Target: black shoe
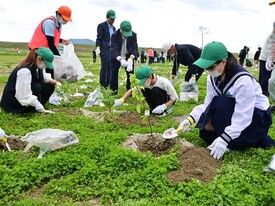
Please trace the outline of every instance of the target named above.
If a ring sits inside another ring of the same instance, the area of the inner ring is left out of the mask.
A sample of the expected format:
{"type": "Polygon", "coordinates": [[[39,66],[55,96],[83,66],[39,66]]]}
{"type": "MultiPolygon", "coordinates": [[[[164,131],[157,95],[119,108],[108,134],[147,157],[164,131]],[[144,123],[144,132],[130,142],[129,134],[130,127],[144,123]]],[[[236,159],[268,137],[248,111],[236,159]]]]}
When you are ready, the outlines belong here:
{"type": "Polygon", "coordinates": [[[270,109],[273,114],[275,111],[275,106],[271,106],[270,109]]]}

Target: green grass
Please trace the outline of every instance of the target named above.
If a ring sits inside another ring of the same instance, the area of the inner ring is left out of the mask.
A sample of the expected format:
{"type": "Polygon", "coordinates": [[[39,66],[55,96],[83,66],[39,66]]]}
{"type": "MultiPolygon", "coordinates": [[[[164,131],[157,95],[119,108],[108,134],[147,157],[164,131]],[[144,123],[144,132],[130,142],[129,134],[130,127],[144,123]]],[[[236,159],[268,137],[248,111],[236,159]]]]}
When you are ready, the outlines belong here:
{"type": "MultiPolygon", "coordinates": [[[[275,205],[275,181],[274,174],[261,172],[269,163],[271,157],[275,152],[275,147],[267,150],[259,149],[252,149],[242,152],[229,152],[224,157],[223,164],[214,180],[209,183],[204,183],[194,180],[188,183],[183,182],[177,185],[170,184],[166,176],[167,172],[177,168],[178,162],[176,155],[172,153],[156,158],[150,153],[145,155],[139,152],[135,152],[122,147],[123,141],[130,135],[134,133],[150,133],[150,127],[134,125],[125,129],[114,123],[95,122],[92,118],[83,116],[78,113],[71,114],[69,111],[82,109],[87,96],[77,99],[71,99],[73,104],[58,107],[51,105],[46,105],[47,110],[58,108],[62,110],[54,115],[47,115],[38,113],[23,115],[10,114],[3,111],[0,112],[0,126],[9,134],[24,136],[26,133],[45,128],[55,128],[75,131],[81,143],[51,152],[47,152],[42,159],[37,159],[39,148],[33,147],[29,154],[22,151],[4,152],[0,154],[0,205],[35,205],[93,205],[93,201],[100,205],[151,205],[155,206],[164,205],[243,205],[259,206],[275,205]]],[[[100,65],[98,58],[96,65],[91,63],[91,47],[75,45],[76,51],[86,71],[92,72],[95,76],[87,76],[75,83],[64,85],[68,95],[77,92],[92,92],[98,85],[100,65]],[[90,88],[86,89],[78,88],[83,84],[87,84],[90,88]],[[86,79],[93,79],[92,83],[85,83],[86,79]]],[[[206,86],[206,75],[202,75],[198,83],[199,89],[199,102],[192,101],[188,102],[177,102],[173,114],[164,117],[163,121],[153,126],[153,131],[159,133],[170,127],[177,127],[179,123],[173,121],[171,117],[188,114],[194,106],[203,102],[206,86]]],[[[0,41],[0,51],[3,47],[8,51],[0,53],[0,84],[5,84],[9,73],[20,59],[24,58],[24,51],[19,55],[10,51],[17,46],[12,43],[2,45],[0,41]]],[[[179,135],[198,146],[205,146],[204,142],[198,137],[198,129],[194,128],[190,132],[179,135]]],[[[161,76],[167,76],[171,72],[172,64],[152,64],[153,71],[161,76]]],[[[119,92],[116,98],[120,98],[125,91],[125,73],[121,70],[119,75],[120,79],[119,92]]],[[[118,109],[135,111],[135,105],[131,104],[132,100],[128,99],[129,106],[123,106],[118,109]]],[[[87,109],[94,111],[103,111],[108,109],[95,106],[87,109]]],[[[274,138],[275,133],[273,124],[268,133],[274,138]]],[[[186,71],[186,67],[180,66],[182,79],[186,71]]],[[[179,92],[180,81],[176,80],[175,85],[177,92],[179,92]]],[[[259,72],[250,68],[249,70],[257,77],[259,72]]]]}

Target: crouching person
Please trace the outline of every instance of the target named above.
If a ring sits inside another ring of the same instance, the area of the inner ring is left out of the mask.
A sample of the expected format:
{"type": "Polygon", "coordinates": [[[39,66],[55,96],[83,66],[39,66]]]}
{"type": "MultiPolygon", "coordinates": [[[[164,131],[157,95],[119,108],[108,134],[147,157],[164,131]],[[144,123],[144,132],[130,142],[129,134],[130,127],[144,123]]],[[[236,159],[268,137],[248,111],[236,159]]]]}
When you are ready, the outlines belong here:
{"type": "MultiPolygon", "coordinates": [[[[157,115],[161,115],[165,116],[167,114],[172,112],[174,103],[178,100],[178,96],[172,84],[167,78],[161,77],[153,73],[152,69],[148,66],[143,65],[138,68],[135,73],[136,78],[140,80],[137,86],[145,86],[142,90],[143,95],[150,108],[150,113],[157,115]]],[[[128,90],[120,99],[115,100],[114,107],[119,106],[125,102],[128,97],[132,95],[133,88],[128,90]]]]}
{"type": "Polygon", "coordinates": [[[45,112],[44,106],[47,102],[54,91],[55,86],[61,86],[61,83],[51,78],[50,74],[45,72],[45,68],[55,69],[52,63],[54,57],[53,53],[47,48],[41,47],[32,49],[22,62],[12,71],[8,79],[8,81],[4,89],[1,101],[1,106],[5,111],[15,113],[25,113],[37,111],[40,112],[45,112]]]}
{"type": "Polygon", "coordinates": [[[228,52],[226,48],[222,43],[216,42],[211,42],[204,47],[200,58],[194,64],[204,69],[208,72],[207,83],[207,91],[204,103],[195,107],[187,118],[179,126],[179,130],[188,131],[190,126],[196,122],[200,130],[200,137],[209,145],[210,153],[215,159],[220,159],[228,149],[237,150],[242,150],[253,147],[258,148],[267,148],[271,146],[275,146],[275,141],[268,136],[268,131],[272,123],[272,118],[268,98],[263,94],[260,86],[253,76],[239,64],[232,53],[228,52]]]}

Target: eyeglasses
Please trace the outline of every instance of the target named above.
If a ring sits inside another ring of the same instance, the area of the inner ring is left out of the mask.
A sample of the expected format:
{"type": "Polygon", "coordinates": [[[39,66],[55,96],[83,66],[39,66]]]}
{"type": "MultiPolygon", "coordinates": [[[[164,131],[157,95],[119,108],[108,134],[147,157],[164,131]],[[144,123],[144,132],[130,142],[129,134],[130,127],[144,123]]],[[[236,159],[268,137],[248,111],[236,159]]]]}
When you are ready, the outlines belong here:
{"type": "Polygon", "coordinates": [[[214,69],[215,67],[219,65],[222,60],[220,60],[218,61],[209,67],[204,70],[210,71],[214,69]]]}

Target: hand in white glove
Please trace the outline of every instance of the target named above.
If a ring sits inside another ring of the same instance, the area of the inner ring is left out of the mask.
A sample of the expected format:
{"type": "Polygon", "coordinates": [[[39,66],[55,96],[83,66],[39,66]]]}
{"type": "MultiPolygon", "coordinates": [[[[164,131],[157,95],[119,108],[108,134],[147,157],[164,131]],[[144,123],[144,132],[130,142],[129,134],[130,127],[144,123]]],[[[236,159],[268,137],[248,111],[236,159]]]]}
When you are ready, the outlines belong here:
{"type": "Polygon", "coordinates": [[[191,124],[189,120],[188,119],[184,119],[186,120],[183,120],[180,124],[178,128],[179,129],[184,132],[186,132],[190,131],[190,128],[191,124]]]}
{"type": "Polygon", "coordinates": [[[124,67],[124,68],[128,66],[128,62],[124,59],[121,59],[120,62],[122,67],[124,67]]]}
{"type": "Polygon", "coordinates": [[[270,71],[271,71],[274,65],[272,61],[271,60],[267,60],[265,65],[267,70],[270,71]]]}
{"type": "Polygon", "coordinates": [[[162,114],[167,108],[168,107],[164,104],[158,106],[154,109],[153,109],[152,113],[155,114],[162,114]]]}
{"type": "Polygon", "coordinates": [[[123,104],[124,104],[124,99],[122,98],[120,99],[115,100],[115,102],[113,106],[113,107],[117,107],[123,104]]]}
{"type": "Polygon", "coordinates": [[[228,144],[220,137],[219,137],[215,139],[210,146],[206,147],[211,150],[210,155],[213,156],[214,159],[220,159],[224,154],[226,150],[227,152],[227,146],[228,144]]]}
{"type": "Polygon", "coordinates": [[[127,61],[127,65],[128,63],[126,70],[128,72],[134,71],[133,70],[133,60],[129,58],[127,61]]]}
{"type": "Polygon", "coordinates": [[[97,55],[100,55],[100,47],[97,47],[96,50],[95,50],[97,55]]]}
{"type": "Polygon", "coordinates": [[[44,112],[45,110],[42,104],[39,102],[35,107],[36,111],[40,112],[44,112]]]}
{"type": "Polygon", "coordinates": [[[3,129],[1,127],[0,130],[0,139],[1,139],[6,136],[6,135],[3,129]]]}
{"type": "Polygon", "coordinates": [[[196,82],[196,78],[192,76],[189,80],[190,85],[191,84],[195,84],[196,82]]]}

